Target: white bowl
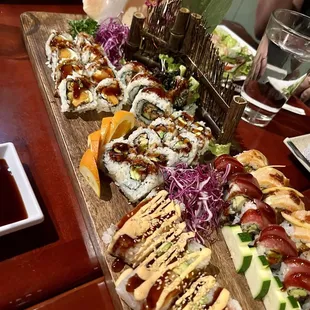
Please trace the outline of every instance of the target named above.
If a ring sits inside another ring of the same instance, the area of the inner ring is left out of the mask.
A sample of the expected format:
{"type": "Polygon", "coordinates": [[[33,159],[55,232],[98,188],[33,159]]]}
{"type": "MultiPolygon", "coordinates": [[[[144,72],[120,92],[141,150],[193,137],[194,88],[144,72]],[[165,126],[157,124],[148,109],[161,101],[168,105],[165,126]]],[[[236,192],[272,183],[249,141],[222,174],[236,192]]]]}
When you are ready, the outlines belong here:
{"type": "Polygon", "coordinates": [[[23,200],[24,204],[28,217],[25,219],[9,224],[0,227],[0,236],[41,223],[44,219],[44,217],[25,172],[21,162],[14,146],[13,143],[5,143],[0,145],[0,158],[5,159],[11,171],[23,200]]]}

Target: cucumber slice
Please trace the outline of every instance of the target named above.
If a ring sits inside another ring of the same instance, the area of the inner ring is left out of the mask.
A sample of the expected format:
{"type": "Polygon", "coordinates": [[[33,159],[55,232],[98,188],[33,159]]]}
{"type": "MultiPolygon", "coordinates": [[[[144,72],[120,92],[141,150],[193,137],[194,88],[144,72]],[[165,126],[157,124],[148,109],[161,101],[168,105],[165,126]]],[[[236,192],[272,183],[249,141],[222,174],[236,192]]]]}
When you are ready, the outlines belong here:
{"type": "Polygon", "coordinates": [[[263,298],[263,302],[265,306],[266,310],[287,310],[286,306],[287,302],[286,294],[281,291],[282,284],[278,277],[273,277],[272,276],[269,290],[265,297],[263,298]]]}
{"type": "Polygon", "coordinates": [[[292,296],[287,296],[287,304],[285,310],[300,310],[302,309],[298,301],[292,296]]]}
{"type": "Polygon", "coordinates": [[[262,255],[258,256],[258,257],[261,262],[262,267],[263,265],[263,268],[265,268],[269,267],[269,264],[265,256],[263,255],[262,255]]]}
{"type": "Polygon", "coordinates": [[[241,232],[243,233],[238,233],[238,237],[239,237],[241,243],[246,243],[247,246],[252,240],[252,238],[250,234],[248,233],[241,232]]]}
{"type": "Polygon", "coordinates": [[[246,272],[245,271],[245,276],[247,280],[250,290],[254,299],[261,299],[265,297],[269,290],[272,278],[272,274],[270,269],[263,258],[258,255],[256,248],[251,248],[252,256],[252,261],[250,266],[246,272]]]}
{"type": "Polygon", "coordinates": [[[250,249],[248,245],[252,240],[250,235],[246,233],[242,233],[240,226],[226,226],[222,228],[222,232],[228,248],[230,252],[235,268],[238,273],[244,273],[249,267],[251,263],[252,258],[252,254],[250,249]]]}

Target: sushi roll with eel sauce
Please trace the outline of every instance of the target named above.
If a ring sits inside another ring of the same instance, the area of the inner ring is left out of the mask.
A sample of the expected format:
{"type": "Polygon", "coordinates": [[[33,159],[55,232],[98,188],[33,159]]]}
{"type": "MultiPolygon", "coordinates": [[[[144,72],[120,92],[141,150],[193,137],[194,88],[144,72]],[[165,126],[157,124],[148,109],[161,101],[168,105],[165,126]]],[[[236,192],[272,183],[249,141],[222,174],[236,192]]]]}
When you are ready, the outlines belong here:
{"type": "Polygon", "coordinates": [[[59,95],[61,99],[61,112],[76,112],[81,113],[92,110],[95,110],[97,106],[97,102],[94,100],[93,89],[91,84],[89,80],[85,77],[75,76],[69,76],[61,82],[58,88],[59,95]]]}
{"type": "Polygon", "coordinates": [[[121,110],[123,106],[124,90],[118,80],[114,78],[108,78],[102,80],[95,89],[95,94],[97,102],[97,111],[102,113],[102,111],[115,113],[117,111],[121,110]]]}
{"type": "Polygon", "coordinates": [[[135,114],[136,117],[142,122],[148,125],[153,121],[161,117],[168,117],[172,112],[172,107],[171,103],[167,97],[165,91],[160,88],[145,88],[140,91],[133,102],[132,107],[130,111],[135,114]]]}

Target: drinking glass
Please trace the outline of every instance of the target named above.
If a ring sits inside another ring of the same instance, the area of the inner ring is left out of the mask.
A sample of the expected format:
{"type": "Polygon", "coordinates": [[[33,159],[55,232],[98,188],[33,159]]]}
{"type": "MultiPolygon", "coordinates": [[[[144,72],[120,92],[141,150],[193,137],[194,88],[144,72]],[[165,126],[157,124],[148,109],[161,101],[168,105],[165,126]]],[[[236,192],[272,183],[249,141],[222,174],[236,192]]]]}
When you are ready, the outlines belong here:
{"type": "Polygon", "coordinates": [[[282,107],[296,90],[306,77],[310,68],[310,18],[300,13],[293,11],[284,9],[280,9],[273,12],[270,18],[263,37],[260,43],[249,74],[243,86],[241,94],[248,102],[243,115],[242,119],[254,125],[262,127],[267,125],[282,107]]]}

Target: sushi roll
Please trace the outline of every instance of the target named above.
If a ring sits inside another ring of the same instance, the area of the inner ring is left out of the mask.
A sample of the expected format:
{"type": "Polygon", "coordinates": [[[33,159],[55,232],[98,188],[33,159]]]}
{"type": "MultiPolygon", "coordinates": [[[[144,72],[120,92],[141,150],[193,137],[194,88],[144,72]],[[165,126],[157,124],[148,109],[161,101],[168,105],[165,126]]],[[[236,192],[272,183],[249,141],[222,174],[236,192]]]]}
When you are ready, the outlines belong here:
{"type": "Polygon", "coordinates": [[[130,154],[128,157],[128,162],[118,172],[114,180],[124,194],[129,200],[131,202],[136,202],[141,199],[145,197],[150,191],[158,186],[163,183],[163,179],[162,175],[157,167],[151,160],[146,157],[139,155],[130,154]]]}
{"type": "Polygon", "coordinates": [[[187,104],[189,93],[189,84],[188,80],[180,76],[177,76],[174,81],[174,88],[168,92],[168,95],[171,99],[173,106],[174,110],[183,110],[184,108],[187,104]]]}
{"type": "Polygon", "coordinates": [[[104,57],[99,60],[94,62],[88,63],[85,67],[85,71],[86,73],[89,77],[92,82],[97,84],[101,82],[103,80],[109,78],[115,78],[115,74],[112,68],[108,66],[108,62],[106,58],[104,57]]]}
{"type": "Polygon", "coordinates": [[[194,134],[198,140],[198,157],[199,157],[205,154],[205,153],[208,149],[210,140],[212,139],[212,135],[211,130],[209,127],[207,127],[203,121],[198,121],[190,124],[189,128],[187,130],[194,134]]]}
{"type": "Polygon", "coordinates": [[[194,121],[194,117],[186,112],[182,111],[175,111],[177,112],[173,112],[173,113],[170,117],[172,120],[180,130],[183,129],[188,129],[194,121]]]}
{"type": "MultiPolygon", "coordinates": [[[[45,49],[46,55],[48,60],[47,63],[49,67],[52,67],[53,60],[58,54],[60,50],[62,55],[63,56],[65,55],[67,50],[73,50],[75,46],[71,35],[67,33],[61,33],[55,30],[52,30],[51,34],[48,39],[45,45],[45,49]]],[[[61,58],[65,58],[66,57],[61,57],[61,58]]]]}
{"type": "Polygon", "coordinates": [[[179,158],[179,162],[185,163],[189,165],[193,162],[197,155],[198,151],[198,140],[195,135],[189,132],[181,132],[180,134],[171,141],[166,144],[173,150],[173,151],[177,153],[179,158]]]}
{"type": "Polygon", "coordinates": [[[184,293],[184,294],[179,297],[172,308],[173,310],[192,309],[217,309],[221,310],[226,309],[231,304],[235,304],[234,308],[229,309],[242,309],[237,301],[233,302],[230,296],[230,292],[226,289],[221,287],[213,276],[203,276],[197,279],[184,293]]]}
{"type": "Polygon", "coordinates": [[[153,242],[161,244],[165,242],[165,238],[160,239],[161,236],[168,236],[170,231],[176,236],[180,235],[184,231],[186,226],[184,222],[180,225],[181,219],[181,211],[180,206],[172,201],[168,198],[168,192],[164,191],[160,191],[156,196],[146,203],[140,203],[130,212],[123,217],[117,225],[117,230],[108,248],[108,253],[121,259],[130,266],[134,267],[138,266],[153,250],[155,248],[151,246],[153,242]],[[162,222],[163,225],[156,225],[157,222],[166,217],[165,221],[162,222]],[[153,232],[149,236],[147,232],[153,232]]]}
{"type": "Polygon", "coordinates": [[[69,76],[61,82],[58,88],[59,93],[61,101],[61,112],[76,112],[81,113],[92,110],[96,110],[97,104],[94,99],[93,90],[92,86],[90,82],[86,77],[75,76],[69,76]]]}
{"type": "Polygon", "coordinates": [[[197,105],[194,103],[200,98],[199,91],[199,82],[191,76],[188,80],[180,76],[176,76],[174,82],[174,88],[169,91],[169,95],[173,103],[174,110],[180,110],[185,111],[189,114],[194,116],[197,108],[197,105]]]}
{"type": "Polygon", "coordinates": [[[310,251],[310,211],[300,210],[302,211],[296,211],[291,213],[285,212],[280,212],[285,221],[280,224],[285,229],[287,233],[292,239],[295,243],[300,253],[301,252],[310,251]]]}
{"type": "Polygon", "coordinates": [[[210,249],[201,246],[196,250],[191,250],[188,245],[184,252],[184,238],[182,235],[177,243],[172,244],[168,250],[162,249],[159,255],[152,254],[139,266],[135,270],[125,271],[125,274],[121,275],[119,280],[116,284],[116,290],[122,299],[130,304],[133,309],[144,309],[167,310],[172,308],[176,300],[184,291],[184,287],[191,285],[204,271],[205,273],[211,257],[211,253],[210,249]],[[183,253],[181,251],[183,245],[183,253]]]}
{"type": "Polygon", "coordinates": [[[236,159],[241,163],[242,163],[245,168],[246,171],[251,172],[258,169],[263,167],[268,166],[268,161],[266,157],[260,151],[253,149],[251,150],[245,151],[235,156],[236,159]]]}
{"type": "MultiPolygon", "coordinates": [[[[247,209],[246,205],[247,203],[256,199],[259,200],[262,198],[262,193],[255,178],[250,174],[240,172],[230,175],[228,181],[228,188],[224,194],[224,198],[227,202],[227,207],[224,213],[227,218],[227,221],[235,224],[239,223],[242,215],[247,209]]],[[[216,169],[225,163],[233,168],[236,160],[229,161],[231,157],[228,155],[219,157],[215,162],[216,169]]],[[[248,204],[247,206],[255,206],[248,209],[256,209],[256,205],[248,204]]],[[[226,171],[227,167],[223,166],[223,170],[219,171],[226,171]]],[[[238,161],[237,164],[242,165],[238,161]]]]}
{"type": "Polygon", "coordinates": [[[102,113],[102,111],[115,113],[117,111],[121,110],[123,106],[124,91],[121,85],[116,78],[108,78],[103,80],[99,83],[95,89],[95,94],[97,102],[97,111],[102,113]]]}
{"type": "Polygon", "coordinates": [[[84,32],[79,32],[76,36],[74,41],[76,45],[78,50],[81,52],[86,45],[91,45],[95,44],[95,42],[94,37],[84,32]]]}
{"type": "Polygon", "coordinates": [[[104,153],[100,163],[100,167],[103,171],[105,168],[112,179],[116,179],[117,174],[127,163],[129,154],[134,152],[134,151],[128,141],[122,138],[118,138],[108,143],[105,147],[104,153]]]}
{"type": "Polygon", "coordinates": [[[284,228],[287,234],[295,243],[299,253],[305,252],[310,250],[310,229],[309,229],[302,227],[296,226],[287,221],[283,221],[280,225],[284,228]]]}
{"type": "MultiPolygon", "coordinates": [[[[282,262],[281,267],[279,274],[280,279],[283,281],[284,288],[289,296],[292,296],[303,304],[307,298],[310,294],[310,262],[301,258],[295,257],[286,259],[282,262]]],[[[307,309],[306,307],[302,309],[307,309]]]]}
{"type": "Polygon", "coordinates": [[[133,77],[127,86],[125,92],[125,103],[131,105],[139,92],[141,90],[148,87],[161,87],[160,82],[156,79],[147,73],[140,73],[133,77]]]}
{"type": "Polygon", "coordinates": [[[277,211],[287,211],[292,212],[306,209],[305,208],[305,205],[301,198],[305,197],[299,192],[292,188],[286,187],[273,187],[267,189],[263,191],[264,197],[263,195],[263,200],[273,208],[277,211]]]}
{"type": "MultiPolygon", "coordinates": [[[[241,211],[240,218],[240,223],[242,231],[251,234],[256,235],[260,233],[263,229],[272,224],[276,224],[276,214],[274,210],[270,206],[259,200],[255,200],[253,201],[248,201],[244,206],[241,211]]],[[[239,222],[235,222],[232,224],[236,224],[239,222]]]]}
{"type": "MultiPolygon", "coordinates": [[[[219,156],[215,159],[214,164],[215,169],[226,173],[230,176],[237,173],[243,173],[244,175],[245,170],[243,166],[240,162],[230,155],[225,154],[220,156],[219,156]]],[[[252,178],[255,179],[253,176],[251,179],[253,182],[252,178]]],[[[259,186],[257,182],[256,180],[257,186],[259,186]]]]}
{"type": "Polygon", "coordinates": [[[134,101],[132,105],[131,112],[134,113],[139,120],[148,125],[153,121],[161,117],[165,117],[169,116],[172,112],[172,106],[163,89],[159,88],[145,88],[139,92],[134,101]]]}
{"type": "Polygon", "coordinates": [[[166,166],[170,167],[174,166],[179,162],[179,158],[178,154],[167,147],[157,147],[150,150],[146,153],[146,156],[153,162],[157,165],[162,166],[166,166]]]}
{"type": "Polygon", "coordinates": [[[266,258],[269,264],[272,268],[277,268],[281,263],[284,259],[298,256],[298,252],[295,244],[289,237],[286,233],[285,229],[278,225],[270,225],[262,230],[256,243],[258,255],[265,255],[266,258]]]}
{"type": "Polygon", "coordinates": [[[85,65],[89,63],[99,61],[103,59],[104,59],[105,55],[104,54],[104,50],[101,45],[97,44],[87,44],[82,48],[81,53],[81,59],[83,63],[85,65]]]}
{"type": "Polygon", "coordinates": [[[137,153],[142,154],[146,153],[147,151],[153,149],[151,148],[156,148],[162,145],[161,141],[156,132],[151,129],[147,128],[144,128],[140,127],[131,134],[128,138],[128,142],[136,149],[137,153]]]}
{"type": "Polygon", "coordinates": [[[79,61],[73,60],[64,60],[59,63],[56,68],[54,74],[53,78],[55,82],[55,88],[57,89],[62,80],[66,79],[69,76],[82,76],[84,72],[84,67],[79,61]]]}
{"type": "Polygon", "coordinates": [[[289,181],[282,172],[272,167],[268,166],[257,169],[256,171],[251,172],[251,173],[257,180],[259,184],[261,189],[265,189],[275,187],[285,187],[289,186],[289,181]]]}
{"type": "Polygon", "coordinates": [[[146,70],[145,66],[138,62],[128,62],[118,71],[117,76],[118,78],[125,87],[130,83],[131,79],[140,73],[147,73],[147,68],[146,70]]]}
{"type": "Polygon", "coordinates": [[[148,127],[155,131],[160,138],[163,144],[165,144],[170,141],[175,137],[177,136],[178,132],[175,123],[168,118],[158,118],[152,122],[148,127]]]}

